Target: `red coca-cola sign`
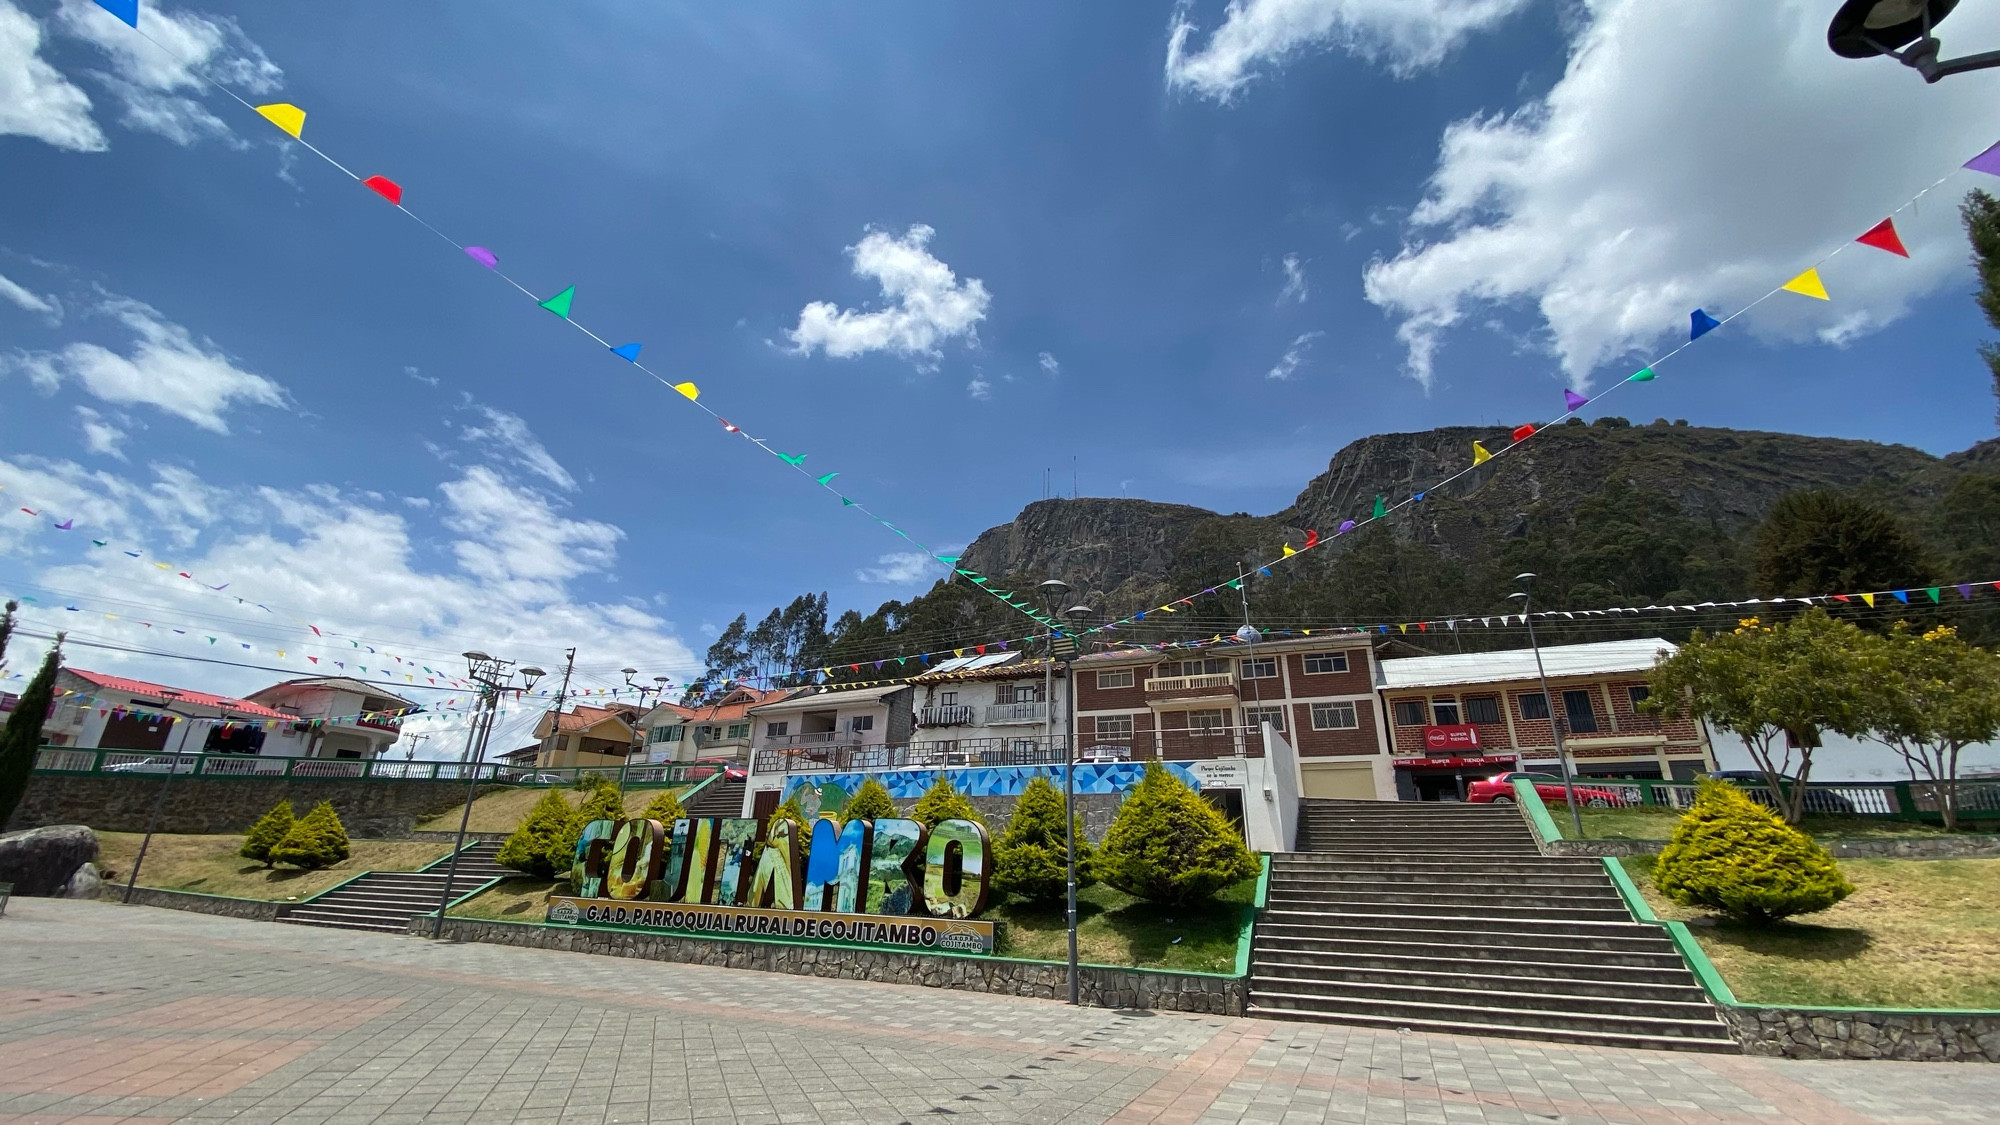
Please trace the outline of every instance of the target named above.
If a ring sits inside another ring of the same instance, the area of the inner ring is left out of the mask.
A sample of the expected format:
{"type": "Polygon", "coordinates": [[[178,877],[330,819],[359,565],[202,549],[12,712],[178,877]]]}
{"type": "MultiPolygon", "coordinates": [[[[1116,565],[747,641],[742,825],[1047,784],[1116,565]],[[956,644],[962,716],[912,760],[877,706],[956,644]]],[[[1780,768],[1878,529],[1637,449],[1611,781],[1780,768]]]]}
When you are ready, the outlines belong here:
{"type": "Polygon", "coordinates": [[[1423,730],[1425,748],[1427,752],[1475,750],[1480,746],[1477,728],[1473,724],[1427,725],[1423,730]]]}

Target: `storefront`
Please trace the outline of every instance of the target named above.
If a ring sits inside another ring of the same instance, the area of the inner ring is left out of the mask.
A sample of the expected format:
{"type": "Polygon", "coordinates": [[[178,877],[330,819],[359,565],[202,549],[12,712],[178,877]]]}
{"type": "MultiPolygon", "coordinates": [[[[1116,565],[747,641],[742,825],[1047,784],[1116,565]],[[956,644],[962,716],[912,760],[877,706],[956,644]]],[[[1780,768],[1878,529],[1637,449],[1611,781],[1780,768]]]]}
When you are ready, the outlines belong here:
{"type": "Polygon", "coordinates": [[[1397,799],[1407,801],[1462,801],[1470,784],[1474,781],[1518,768],[1518,755],[1509,753],[1471,756],[1432,755],[1393,759],[1397,799]]]}

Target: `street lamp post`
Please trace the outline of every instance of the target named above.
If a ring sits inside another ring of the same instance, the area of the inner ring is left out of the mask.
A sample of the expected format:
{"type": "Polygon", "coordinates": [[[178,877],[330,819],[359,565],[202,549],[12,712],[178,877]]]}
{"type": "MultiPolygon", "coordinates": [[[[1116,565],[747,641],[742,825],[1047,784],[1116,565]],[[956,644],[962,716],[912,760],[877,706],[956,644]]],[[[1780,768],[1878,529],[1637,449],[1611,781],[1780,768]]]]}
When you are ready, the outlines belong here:
{"type": "Polygon", "coordinates": [[[1927,83],[1935,83],[1947,75],[2000,66],[2000,51],[1991,51],[1940,61],[1941,43],[1932,33],[1932,28],[1952,12],[1959,0],[1846,0],[1834,15],[1827,32],[1829,49],[1844,58],[1888,56],[1919,72],[1927,83]]]}
{"type": "MultiPolygon", "coordinates": [[[[1074,630],[1067,636],[1055,623],[1055,607],[1070,588],[1059,580],[1052,579],[1039,584],[1051,624],[1050,647],[1051,670],[1044,677],[1052,677],[1052,665],[1062,656],[1066,683],[1066,720],[1064,741],[1066,894],[1066,919],[1068,954],[1068,1001],[1073,1005],[1079,1004],[1076,832],[1074,773],[1077,752],[1075,733],[1076,687],[1073,660],[1076,649],[1074,630]]],[[[1074,625],[1087,618],[1093,610],[1077,604],[1061,611],[1074,625]]]]}
{"type": "MultiPolygon", "coordinates": [[[[183,729],[171,757],[167,758],[167,772],[156,796],[142,844],[129,875],[122,902],[130,903],[137,878],[162,814],[168,790],[176,773],[179,759],[185,747],[187,730],[183,729]]],[[[191,726],[196,716],[182,714],[173,710],[171,706],[163,704],[161,710],[179,719],[185,718],[191,726]]],[[[160,694],[170,703],[180,697],[182,693],[175,689],[163,689],[160,694]]]]}
{"type": "MultiPolygon", "coordinates": [[[[480,706],[468,731],[468,743],[465,755],[468,786],[461,821],[441,892],[433,934],[434,939],[441,937],[445,914],[450,901],[459,858],[464,848],[470,817],[491,732],[497,713],[499,699],[512,677],[506,670],[512,662],[494,658],[483,652],[472,651],[464,654],[470,670],[470,678],[480,685],[480,706]]],[[[530,690],[545,672],[537,667],[528,666],[518,669],[523,681],[522,691],[530,690]]]]}
{"type": "Polygon", "coordinates": [[[1567,803],[1577,838],[1582,838],[1583,834],[1575,791],[1574,776],[1563,735],[1562,724],[1558,718],[1554,699],[1548,683],[1532,619],[1530,586],[1538,576],[1530,572],[1515,576],[1516,582],[1522,584],[1522,590],[1509,595],[1510,599],[1520,599],[1522,604],[1522,618],[1527,627],[1545,703],[1562,773],[1567,803]]]}

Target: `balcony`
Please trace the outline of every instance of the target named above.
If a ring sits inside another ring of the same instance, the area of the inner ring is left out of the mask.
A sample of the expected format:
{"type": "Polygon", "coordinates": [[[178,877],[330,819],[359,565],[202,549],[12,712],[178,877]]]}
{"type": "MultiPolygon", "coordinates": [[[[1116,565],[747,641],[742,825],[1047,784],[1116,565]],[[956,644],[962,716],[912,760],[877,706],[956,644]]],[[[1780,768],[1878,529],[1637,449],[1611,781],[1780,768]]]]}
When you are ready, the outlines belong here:
{"type": "Polygon", "coordinates": [[[1215,674],[1149,678],[1144,681],[1144,690],[1148,703],[1167,700],[1188,701],[1213,699],[1235,701],[1238,697],[1237,681],[1233,673],[1226,672],[1215,674]]]}
{"type": "Polygon", "coordinates": [[[969,705],[954,705],[927,706],[920,709],[917,716],[917,726],[928,727],[972,725],[975,717],[975,709],[969,705]]]}
{"type": "Polygon", "coordinates": [[[984,721],[986,725],[998,725],[1014,723],[1041,723],[1048,717],[1048,707],[1046,703],[1038,702],[1019,702],[1008,704],[999,704],[986,707],[984,721]]]}
{"type": "Polygon", "coordinates": [[[754,771],[759,774],[898,769],[1024,765],[1062,763],[1065,743],[1059,738],[1051,746],[1038,739],[983,738],[917,742],[904,746],[850,745],[789,749],[762,749],[755,754],[754,771]]]}

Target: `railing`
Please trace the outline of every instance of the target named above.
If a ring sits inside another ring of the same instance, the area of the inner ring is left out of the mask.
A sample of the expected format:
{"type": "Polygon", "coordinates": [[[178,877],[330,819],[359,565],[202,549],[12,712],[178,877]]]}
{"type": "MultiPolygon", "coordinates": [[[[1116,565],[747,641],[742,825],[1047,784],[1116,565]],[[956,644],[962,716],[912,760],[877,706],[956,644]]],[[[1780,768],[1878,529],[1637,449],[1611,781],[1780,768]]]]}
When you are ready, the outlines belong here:
{"type": "MultiPolygon", "coordinates": [[[[109,777],[162,776],[169,772],[224,778],[282,778],[450,781],[479,779],[500,783],[534,786],[565,786],[589,776],[619,777],[618,767],[539,767],[489,763],[475,766],[457,762],[386,759],[302,758],[237,754],[187,753],[60,747],[46,747],[39,749],[34,770],[38,773],[109,777]]],[[[714,764],[675,763],[631,766],[624,774],[628,784],[688,784],[719,771],[714,764]]]]}
{"type": "Polygon", "coordinates": [[[1022,722],[1042,722],[1048,715],[1047,703],[1041,702],[1016,702],[1018,703],[992,705],[985,708],[984,722],[989,725],[1022,722]]]}
{"type": "Polygon", "coordinates": [[[1040,739],[983,738],[919,742],[901,746],[836,747],[823,750],[792,751],[769,749],[757,751],[753,772],[764,774],[811,772],[1028,765],[1064,762],[1066,744],[1061,738],[1047,745],[1040,739]]]}
{"type": "Polygon", "coordinates": [[[1144,680],[1144,690],[1149,693],[1186,693],[1213,690],[1225,690],[1234,691],[1236,683],[1234,675],[1230,673],[1204,675],[1150,678],[1144,680]]]}
{"type": "Polygon", "coordinates": [[[768,740],[768,748],[779,750],[801,748],[824,748],[859,745],[863,740],[860,734],[847,731],[827,731],[802,733],[775,737],[768,740]]]}
{"type": "Polygon", "coordinates": [[[923,707],[918,712],[916,722],[919,727],[969,725],[974,721],[974,708],[969,705],[939,705],[923,707]]]}
{"type": "Polygon", "coordinates": [[[1140,757],[1157,757],[1167,760],[1193,760],[1241,756],[1262,758],[1264,751],[1260,726],[1214,726],[1183,728],[1163,728],[1156,731],[1150,741],[1145,731],[1135,735],[1135,745],[1141,752],[1140,757]]]}
{"type": "MultiPolygon", "coordinates": [[[[1937,787],[1926,781],[1808,783],[1803,807],[1807,813],[1921,820],[1939,817],[1937,787]]],[[[1693,783],[1644,780],[1621,781],[1579,776],[1577,785],[1610,792],[1626,805],[1684,810],[1692,806],[1696,789],[1693,783]]],[[[2000,781],[1961,781],[1955,786],[1959,816],[1964,819],[2000,819],[2000,781]]],[[[1745,795],[1763,805],[1775,807],[1775,798],[1766,784],[1753,783],[1740,786],[1745,795]]]]}

